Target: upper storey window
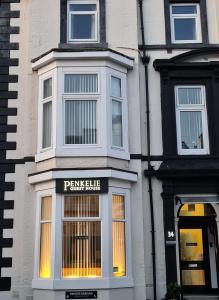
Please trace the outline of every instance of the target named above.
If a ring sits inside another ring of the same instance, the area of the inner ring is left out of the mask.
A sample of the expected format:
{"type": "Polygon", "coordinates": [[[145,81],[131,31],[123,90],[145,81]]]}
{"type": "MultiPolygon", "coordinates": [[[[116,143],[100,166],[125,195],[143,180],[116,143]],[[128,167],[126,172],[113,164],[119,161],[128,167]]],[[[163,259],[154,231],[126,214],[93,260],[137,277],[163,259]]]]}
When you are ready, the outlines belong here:
{"type": "Polygon", "coordinates": [[[69,1],[68,4],[68,41],[71,42],[97,42],[98,40],[99,17],[99,7],[97,1],[69,1]]]}
{"type": "Polygon", "coordinates": [[[64,128],[65,143],[66,145],[77,144],[97,144],[97,104],[99,96],[98,93],[98,74],[64,74],[64,83],[65,102],[64,106],[65,116],[65,130],[64,128]]]}
{"type": "Polygon", "coordinates": [[[200,9],[199,4],[174,4],[170,5],[170,10],[171,32],[171,37],[172,43],[201,43],[202,41],[201,30],[200,13],[200,9]]]}
{"type": "Polygon", "coordinates": [[[205,96],[205,86],[175,86],[176,106],[176,111],[177,131],[178,153],[181,154],[209,154],[209,148],[207,122],[207,116],[205,96]]]}

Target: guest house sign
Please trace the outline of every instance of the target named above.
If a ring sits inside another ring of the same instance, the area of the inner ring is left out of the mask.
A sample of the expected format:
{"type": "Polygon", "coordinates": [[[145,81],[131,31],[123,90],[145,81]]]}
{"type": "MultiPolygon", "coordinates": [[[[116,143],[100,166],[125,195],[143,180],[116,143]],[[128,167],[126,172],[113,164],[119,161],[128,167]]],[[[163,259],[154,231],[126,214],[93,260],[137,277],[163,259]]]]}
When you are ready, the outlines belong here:
{"type": "Polygon", "coordinates": [[[90,194],[94,194],[98,193],[99,194],[108,192],[108,178],[79,178],[75,179],[75,178],[71,179],[67,178],[69,179],[57,179],[56,182],[56,193],[67,194],[90,194]]]}

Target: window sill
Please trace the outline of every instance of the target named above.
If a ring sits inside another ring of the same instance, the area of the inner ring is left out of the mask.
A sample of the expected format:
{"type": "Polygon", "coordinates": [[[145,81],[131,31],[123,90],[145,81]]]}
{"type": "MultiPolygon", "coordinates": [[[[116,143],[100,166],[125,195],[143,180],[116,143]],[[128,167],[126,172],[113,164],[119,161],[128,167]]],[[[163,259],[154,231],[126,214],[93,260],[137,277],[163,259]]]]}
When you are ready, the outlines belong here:
{"type": "Polygon", "coordinates": [[[192,156],[190,155],[194,156],[205,155],[207,156],[210,155],[209,152],[204,151],[196,152],[192,151],[186,152],[181,152],[181,151],[177,154],[180,156],[190,156],[188,155],[192,156]]]}
{"type": "Polygon", "coordinates": [[[107,149],[100,146],[95,146],[91,145],[93,146],[79,147],[67,147],[52,149],[38,153],[35,156],[35,162],[39,162],[45,160],[57,157],[107,157],[111,157],[119,159],[128,160],[130,160],[130,153],[124,150],[122,152],[121,150],[109,149],[107,152],[107,149]]]}
{"type": "Polygon", "coordinates": [[[108,46],[108,44],[104,42],[105,43],[99,42],[69,42],[67,43],[60,43],[58,47],[60,49],[66,49],[77,50],[77,51],[81,49],[102,49],[107,50],[108,46]]]}
{"type": "Polygon", "coordinates": [[[55,290],[76,289],[103,289],[116,288],[133,287],[133,279],[130,277],[117,278],[119,277],[115,278],[110,278],[88,279],[76,279],[72,280],[72,279],[61,280],[55,279],[56,280],[48,279],[34,279],[32,282],[32,288],[39,289],[55,290]]]}

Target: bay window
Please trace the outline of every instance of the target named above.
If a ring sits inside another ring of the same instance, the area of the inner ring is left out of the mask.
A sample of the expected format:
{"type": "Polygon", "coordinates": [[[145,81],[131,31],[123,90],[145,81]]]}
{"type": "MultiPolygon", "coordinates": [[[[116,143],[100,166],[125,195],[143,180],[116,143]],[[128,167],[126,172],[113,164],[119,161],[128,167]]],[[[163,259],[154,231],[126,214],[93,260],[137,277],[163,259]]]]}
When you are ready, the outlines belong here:
{"type": "MultiPolygon", "coordinates": [[[[119,186],[112,187],[109,182],[108,192],[101,191],[100,194],[94,192],[89,194],[81,193],[77,191],[72,194],[57,194],[54,189],[50,190],[53,196],[47,196],[47,191],[40,190],[38,193],[43,196],[39,196],[39,211],[37,214],[37,235],[35,250],[36,255],[33,287],[46,289],[91,288],[100,288],[126,286],[132,286],[130,220],[130,184],[119,182],[119,186]]],[[[136,174],[130,174],[131,180],[136,180],[136,174]]]]}
{"type": "Polygon", "coordinates": [[[207,117],[207,113],[205,95],[205,86],[175,86],[176,108],[177,134],[178,150],[179,154],[209,154],[208,130],[207,117]]]}
{"type": "Polygon", "coordinates": [[[76,55],[68,52],[64,54],[57,53],[58,57],[54,64],[49,65],[43,60],[36,65],[39,70],[39,94],[38,117],[38,149],[36,157],[36,162],[56,157],[87,156],[87,157],[94,156],[114,157],[129,160],[130,158],[128,147],[128,113],[127,88],[127,69],[123,64],[133,64],[133,62],[114,53],[112,57],[110,52],[101,51],[99,55],[104,57],[97,60],[95,54],[89,52],[87,55],[95,56],[89,60],[81,59],[81,53],[77,53],[78,57],[74,60],[67,61],[67,56],[76,55]],[[111,65],[113,59],[118,65],[117,70],[115,65],[111,65]],[[62,55],[67,55],[65,60],[61,60],[62,55]],[[120,66],[119,59],[123,60],[120,66]],[[79,65],[77,59],[80,59],[79,65]],[[110,58],[108,62],[108,55],[110,58]]]}

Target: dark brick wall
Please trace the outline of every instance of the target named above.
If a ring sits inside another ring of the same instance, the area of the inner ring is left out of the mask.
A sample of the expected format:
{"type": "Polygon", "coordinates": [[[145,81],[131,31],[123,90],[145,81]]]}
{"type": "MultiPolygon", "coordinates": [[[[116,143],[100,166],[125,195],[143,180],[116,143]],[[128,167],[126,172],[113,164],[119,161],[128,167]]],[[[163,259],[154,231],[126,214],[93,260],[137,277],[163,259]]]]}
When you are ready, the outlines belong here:
{"type": "Polygon", "coordinates": [[[14,209],[14,200],[5,200],[5,192],[14,190],[15,184],[14,182],[5,182],[6,173],[15,173],[15,161],[6,159],[7,150],[16,150],[16,142],[7,142],[7,132],[16,132],[16,125],[8,125],[8,116],[16,115],[18,111],[14,108],[8,108],[8,99],[17,99],[17,91],[9,91],[9,82],[18,82],[18,76],[14,75],[10,75],[9,66],[18,66],[18,59],[10,59],[10,50],[18,50],[19,46],[17,43],[10,43],[10,34],[19,34],[19,27],[10,27],[10,18],[19,18],[19,11],[12,11],[10,5],[12,3],[19,3],[21,0],[0,0],[0,291],[7,291],[11,289],[11,277],[2,277],[2,268],[8,268],[12,267],[12,258],[8,257],[2,257],[3,248],[11,248],[13,245],[13,238],[3,238],[3,230],[13,228],[13,219],[4,219],[4,209],[14,209]]]}

